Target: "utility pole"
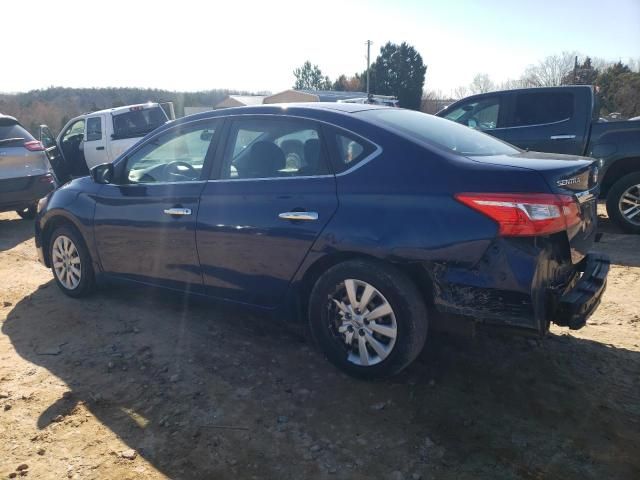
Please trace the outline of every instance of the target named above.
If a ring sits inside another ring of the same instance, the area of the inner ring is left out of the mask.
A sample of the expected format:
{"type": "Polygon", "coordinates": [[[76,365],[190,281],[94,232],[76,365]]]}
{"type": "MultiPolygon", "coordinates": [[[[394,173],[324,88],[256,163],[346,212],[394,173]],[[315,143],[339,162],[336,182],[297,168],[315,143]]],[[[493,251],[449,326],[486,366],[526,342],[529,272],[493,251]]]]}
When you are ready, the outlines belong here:
{"type": "Polygon", "coordinates": [[[367,97],[369,97],[370,93],[370,47],[372,43],[371,39],[366,41],[367,49],[367,68],[366,73],[367,71],[366,84],[366,89],[367,97]]]}

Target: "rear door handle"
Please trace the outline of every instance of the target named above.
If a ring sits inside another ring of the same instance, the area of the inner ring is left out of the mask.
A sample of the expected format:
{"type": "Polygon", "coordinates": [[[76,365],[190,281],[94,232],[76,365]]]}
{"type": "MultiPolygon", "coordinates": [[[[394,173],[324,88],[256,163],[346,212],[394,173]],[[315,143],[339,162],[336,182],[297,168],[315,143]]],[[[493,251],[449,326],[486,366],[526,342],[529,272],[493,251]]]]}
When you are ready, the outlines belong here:
{"type": "Polygon", "coordinates": [[[550,136],[550,139],[553,140],[573,139],[577,138],[576,137],[576,135],[566,134],[562,135],[554,135],[550,136]]]}
{"type": "Polygon", "coordinates": [[[290,220],[313,221],[318,220],[318,213],[309,211],[291,211],[289,212],[284,212],[279,214],[279,219],[290,220]]]}
{"type": "Polygon", "coordinates": [[[177,208],[172,208],[163,210],[165,214],[172,216],[180,216],[191,215],[192,213],[191,209],[185,208],[177,208]]]}

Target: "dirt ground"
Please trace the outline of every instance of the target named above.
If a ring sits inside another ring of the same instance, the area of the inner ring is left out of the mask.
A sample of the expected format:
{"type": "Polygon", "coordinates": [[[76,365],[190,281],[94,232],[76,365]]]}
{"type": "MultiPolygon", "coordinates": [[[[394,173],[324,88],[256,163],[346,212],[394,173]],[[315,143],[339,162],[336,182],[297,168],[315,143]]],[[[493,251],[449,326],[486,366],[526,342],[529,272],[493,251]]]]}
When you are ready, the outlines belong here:
{"type": "Polygon", "coordinates": [[[420,359],[399,377],[379,382],[360,382],[342,375],[301,338],[263,318],[231,308],[132,289],[112,288],[83,301],[66,298],[53,283],[51,273],[36,262],[31,223],[11,214],[0,214],[0,477],[108,479],[300,479],[311,478],[346,479],[640,479],[640,236],[622,235],[605,222],[598,249],[611,254],[613,264],[604,301],[585,329],[575,332],[555,327],[544,341],[479,334],[473,340],[432,334],[420,359]]]}

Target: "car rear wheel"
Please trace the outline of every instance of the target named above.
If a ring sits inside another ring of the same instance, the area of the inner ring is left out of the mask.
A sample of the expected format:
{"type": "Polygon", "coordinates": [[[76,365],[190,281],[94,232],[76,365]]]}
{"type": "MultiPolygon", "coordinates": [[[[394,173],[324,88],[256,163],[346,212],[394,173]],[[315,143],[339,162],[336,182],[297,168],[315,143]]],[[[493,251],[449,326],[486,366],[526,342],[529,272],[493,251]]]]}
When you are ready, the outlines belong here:
{"type": "Polygon", "coordinates": [[[416,358],[424,346],[427,334],[427,310],[423,299],[415,285],[403,274],[390,266],[371,261],[353,260],[336,265],[323,274],[316,283],[312,291],[309,303],[309,319],[312,336],[332,363],[350,375],[362,378],[384,377],[398,373],[416,358]]]}
{"type": "Polygon", "coordinates": [[[95,281],[91,258],[80,236],[70,227],[64,226],[56,229],[51,236],[50,245],[50,255],[51,267],[56,283],[64,293],[72,297],[81,297],[89,294],[94,288],[95,281]]]}
{"type": "Polygon", "coordinates": [[[37,209],[36,205],[32,205],[28,207],[21,210],[17,210],[16,213],[21,217],[24,219],[34,219],[36,215],[37,211],[37,209]]]}
{"type": "Polygon", "coordinates": [[[627,232],[632,233],[640,233],[640,171],[626,175],[613,184],[607,195],[607,212],[610,219],[627,232]]]}

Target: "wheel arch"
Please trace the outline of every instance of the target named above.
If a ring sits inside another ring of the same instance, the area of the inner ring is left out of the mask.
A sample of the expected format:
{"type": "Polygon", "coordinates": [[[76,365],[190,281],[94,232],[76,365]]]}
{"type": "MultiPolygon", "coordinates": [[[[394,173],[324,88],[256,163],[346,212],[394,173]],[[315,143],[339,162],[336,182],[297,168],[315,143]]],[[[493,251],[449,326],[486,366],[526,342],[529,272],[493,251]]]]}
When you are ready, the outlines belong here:
{"type": "Polygon", "coordinates": [[[298,284],[296,298],[298,312],[297,316],[302,322],[306,322],[306,314],[312,289],[322,274],[334,266],[352,260],[361,260],[391,266],[407,276],[420,292],[428,308],[432,307],[434,292],[432,278],[426,265],[421,262],[397,262],[358,252],[338,252],[325,255],[314,261],[305,271],[298,284]]]}
{"type": "Polygon", "coordinates": [[[82,233],[81,230],[72,219],[65,215],[61,214],[56,214],[48,218],[43,228],[41,237],[42,241],[42,250],[46,266],[50,268],[51,266],[50,251],[50,243],[53,232],[58,228],[64,226],[71,228],[78,236],[79,239],[84,243],[84,247],[90,252],[88,248],[87,242],[82,233]]]}
{"type": "Polygon", "coordinates": [[[640,172],[640,157],[629,157],[627,158],[623,158],[616,161],[606,170],[605,175],[601,183],[601,190],[603,195],[607,195],[612,185],[621,178],[631,173],[640,172]]]}

